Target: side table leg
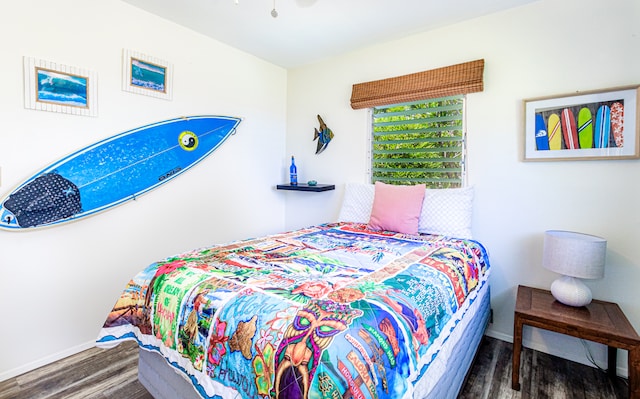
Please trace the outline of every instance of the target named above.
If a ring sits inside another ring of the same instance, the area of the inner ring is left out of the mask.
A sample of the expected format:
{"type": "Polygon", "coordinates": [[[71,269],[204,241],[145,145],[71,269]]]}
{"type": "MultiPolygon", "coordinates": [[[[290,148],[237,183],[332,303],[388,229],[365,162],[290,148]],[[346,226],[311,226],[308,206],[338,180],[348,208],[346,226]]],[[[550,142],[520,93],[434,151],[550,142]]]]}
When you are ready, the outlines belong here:
{"type": "Polygon", "coordinates": [[[640,347],[637,347],[628,351],[628,371],[629,377],[628,381],[629,385],[629,398],[634,399],[640,399],[640,347]]]}
{"type": "Polygon", "coordinates": [[[512,366],[512,389],[519,391],[520,389],[519,375],[520,365],[521,352],[522,348],[522,335],[523,325],[522,321],[516,313],[514,321],[514,338],[513,343],[512,366]]]}
{"type": "Polygon", "coordinates": [[[608,368],[607,373],[610,379],[615,379],[617,376],[617,349],[616,347],[608,346],[608,368]]]}

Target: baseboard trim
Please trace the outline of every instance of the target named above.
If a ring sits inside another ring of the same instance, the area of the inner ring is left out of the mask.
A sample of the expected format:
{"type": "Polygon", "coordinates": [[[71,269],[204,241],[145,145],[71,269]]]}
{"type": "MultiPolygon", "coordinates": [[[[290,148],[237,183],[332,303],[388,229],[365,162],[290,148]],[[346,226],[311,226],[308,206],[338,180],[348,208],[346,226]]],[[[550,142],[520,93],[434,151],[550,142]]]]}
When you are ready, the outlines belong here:
{"type": "Polygon", "coordinates": [[[4,381],[49,364],[91,348],[95,346],[95,342],[94,340],[72,347],[26,364],[16,368],[5,371],[0,373],[0,381],[4,381]]]}
{"type": "Polygon", "coordinates": [[[485,335],[489,336],[489,337],[501,340],[507,342],[513,343],[513,336],[492,330],[490,328],[485,331],[485,335]]]}

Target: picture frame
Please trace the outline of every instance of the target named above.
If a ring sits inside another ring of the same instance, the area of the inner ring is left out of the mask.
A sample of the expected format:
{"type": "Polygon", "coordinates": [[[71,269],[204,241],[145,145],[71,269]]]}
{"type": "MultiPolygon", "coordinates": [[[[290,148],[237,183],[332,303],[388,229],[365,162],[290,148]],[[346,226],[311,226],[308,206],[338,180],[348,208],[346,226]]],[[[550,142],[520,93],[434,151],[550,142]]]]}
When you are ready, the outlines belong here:
{"type": "Polygon", "coordinates": [[[640,159],[640,111],[638,97],[640,85],[636,85],[581,93],[528,99],[524,99],[524,142],[523,161],[601,160],[624,159],[640,159]]]}
{"type": "Polygon", "coordinates": [[[46,111],[85,116],[97,116],[97,74],[92,71],[85,69],[61,64],[32,57],[23,57],[24,78],[24,102],[25,108],[46,111]]]}
{"type": "Polygon", "coordinates": [[[168,100],[172,100],[172,89],[173,67],[170,63],[164,60],[130,50],[123,49],[123,74],[122,89],[125,91],[168,100]]]}

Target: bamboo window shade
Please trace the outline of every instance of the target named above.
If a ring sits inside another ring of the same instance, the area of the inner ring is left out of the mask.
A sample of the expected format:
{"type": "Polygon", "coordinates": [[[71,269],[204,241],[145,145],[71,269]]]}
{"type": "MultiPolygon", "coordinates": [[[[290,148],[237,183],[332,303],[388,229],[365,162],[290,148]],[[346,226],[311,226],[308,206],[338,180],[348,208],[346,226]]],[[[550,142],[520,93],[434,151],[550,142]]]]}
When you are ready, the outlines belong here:
{"type": "Polygon", "coordinates": [[[352,109],[359,109],[422,100],[483,91],[483,81],[484,59],[473,61],[406,75],[374,81],[354,84],[352,89],[351,104],[352,109]]]}

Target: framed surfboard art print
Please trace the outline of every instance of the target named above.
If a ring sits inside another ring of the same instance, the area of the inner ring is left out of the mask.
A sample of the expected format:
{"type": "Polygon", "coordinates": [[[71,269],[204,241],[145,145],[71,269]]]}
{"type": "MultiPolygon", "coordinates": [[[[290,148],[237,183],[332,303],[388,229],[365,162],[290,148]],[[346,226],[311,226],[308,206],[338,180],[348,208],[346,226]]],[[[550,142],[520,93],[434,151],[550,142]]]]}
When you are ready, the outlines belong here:
{"type": "Polygon", "coordinates": [[[640,158],[639,122],[640,114],[638,99],[640,85],[611,89],[524,100],[525,116],[525,132],[523,161],[585,160],[608,159],[633,159],[640,158]]]}

